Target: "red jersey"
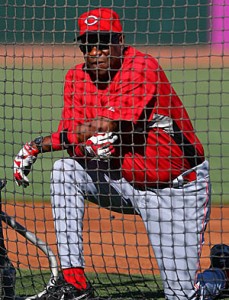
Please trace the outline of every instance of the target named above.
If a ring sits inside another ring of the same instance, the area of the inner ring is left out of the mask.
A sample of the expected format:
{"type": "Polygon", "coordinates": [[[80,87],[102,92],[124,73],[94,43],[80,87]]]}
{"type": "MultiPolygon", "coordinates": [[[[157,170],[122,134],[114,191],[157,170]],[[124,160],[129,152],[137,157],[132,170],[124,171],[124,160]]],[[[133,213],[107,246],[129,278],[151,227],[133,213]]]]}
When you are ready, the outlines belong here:
{"type": "Polygon", "coordinates": [[[64,95],[64,106],[60,123],[57,132],[52,134],[53,149],[61,149],[60,134],[63,130],[67,131],[67,140],[77,148],[78,141],[74,130],[78,124],[88,122],[97,117],[105,117],[117,121],[132,122],[134,127],[134,135],[121,135],[122,146],[119,152],[123,177],[129,181],[139,185],[154,186],[159,183],[168,183],[186,170],[204,160],[204,150],[195,133],[189,117],[181,101],[175,92],[156,59],[149,55],[140,52],[134,48],[128,47],[124,52],[122,66],[106,89],[102,90],[97,88],[84,68],[84,64],[78,65],[67,73],[65,82],[64,95]]]}

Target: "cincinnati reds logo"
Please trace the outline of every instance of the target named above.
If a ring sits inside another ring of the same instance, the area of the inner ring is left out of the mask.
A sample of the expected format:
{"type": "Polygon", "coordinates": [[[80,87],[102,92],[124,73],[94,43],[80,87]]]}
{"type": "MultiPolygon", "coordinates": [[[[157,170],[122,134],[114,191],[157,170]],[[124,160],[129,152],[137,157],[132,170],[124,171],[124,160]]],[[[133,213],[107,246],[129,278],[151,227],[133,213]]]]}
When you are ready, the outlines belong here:
{"type": "Polygon", "coordinates": [[[91,15],[89,15],[85,20],[84,22],[86,25],[91,26],[97,23],[98,21],[98,17],[91,15]]]}

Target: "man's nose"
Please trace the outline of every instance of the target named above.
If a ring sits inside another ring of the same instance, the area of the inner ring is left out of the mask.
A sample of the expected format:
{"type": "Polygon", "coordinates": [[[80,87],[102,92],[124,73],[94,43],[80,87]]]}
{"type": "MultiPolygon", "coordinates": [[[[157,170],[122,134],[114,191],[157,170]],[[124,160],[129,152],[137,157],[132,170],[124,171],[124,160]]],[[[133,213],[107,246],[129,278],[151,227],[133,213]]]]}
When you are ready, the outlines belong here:
{"type": "Polygon", "coordinates": [[[98,46],[93,46],[89,52],[89,55],[93,56],[100,55],[102,51],[103,50],[100,50],[98,46]]]}

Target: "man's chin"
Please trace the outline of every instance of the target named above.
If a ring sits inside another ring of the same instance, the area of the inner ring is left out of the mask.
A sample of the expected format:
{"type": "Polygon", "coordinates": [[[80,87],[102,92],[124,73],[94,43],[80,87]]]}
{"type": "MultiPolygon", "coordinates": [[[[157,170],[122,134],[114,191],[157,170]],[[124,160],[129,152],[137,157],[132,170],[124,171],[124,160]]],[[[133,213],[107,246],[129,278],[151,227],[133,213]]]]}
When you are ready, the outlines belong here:
{"type": "Polygon", "coordinates": [[[93,81],[100,81],[104,82],[109,80],[109,73],[107,69],[106,70],[104,69],[97,69],[95,70],[88,70],[91,76],[93,81]]]}

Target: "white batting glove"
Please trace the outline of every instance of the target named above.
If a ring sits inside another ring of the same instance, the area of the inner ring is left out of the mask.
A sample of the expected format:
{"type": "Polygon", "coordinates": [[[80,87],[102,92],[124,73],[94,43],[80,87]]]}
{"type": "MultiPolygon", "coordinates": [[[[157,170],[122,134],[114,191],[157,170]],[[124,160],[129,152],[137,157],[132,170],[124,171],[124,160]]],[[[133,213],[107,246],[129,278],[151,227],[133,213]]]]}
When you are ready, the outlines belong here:
{"type": "Polygon", "coordinates": [[[17,185],[25,187],[29,186],[29,181],[27,176],[31,170],[32,164],[36,161],[39,150],[34,148],[28,143],[26,143],[16,156],[14,160],[14,179],[17,185]]]}
{"type": "Polygon", "coordinates": [[[111,132],[107,133],[98,133],[93,136],[86,141],[85,148],[88,155],[94,157],[98,157],[101,159],[108,159],[115,151],[114,146],[113,144],[118,140],[118,136],[115,134],[111,132]]]}

